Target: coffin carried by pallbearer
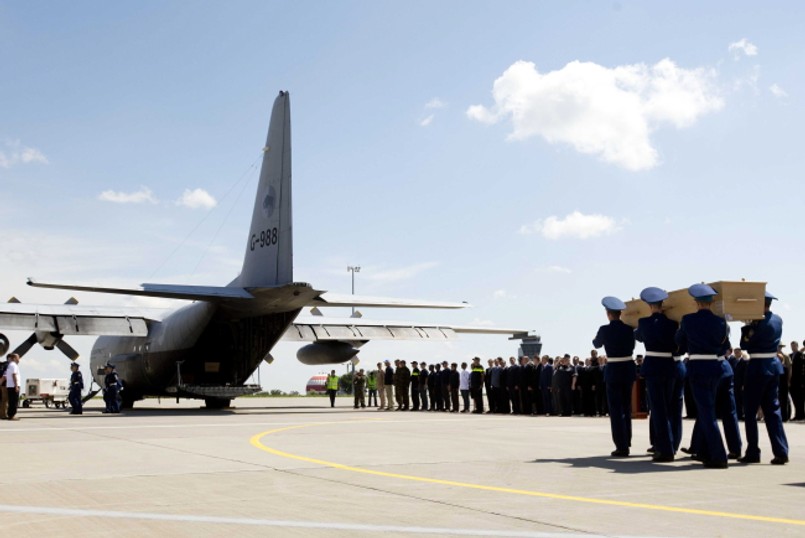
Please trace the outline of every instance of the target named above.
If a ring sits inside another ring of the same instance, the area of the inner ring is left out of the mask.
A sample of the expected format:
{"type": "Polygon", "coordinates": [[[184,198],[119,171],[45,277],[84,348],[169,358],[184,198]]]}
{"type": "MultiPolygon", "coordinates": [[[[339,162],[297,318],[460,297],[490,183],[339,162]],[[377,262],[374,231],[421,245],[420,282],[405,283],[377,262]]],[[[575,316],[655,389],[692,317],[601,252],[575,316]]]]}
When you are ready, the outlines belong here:
{"type": "MultiPolygon", "coordinates": [[[[728,281],[720,281],[708,284],[718,292],[713,301],[713,312],[729,321],[747,321],[763,319],[764,315],[764,299],[766,286],[766,282],[728,281]]],[[[694,299],[690,295],[687,288],[668,292],[669,296],[663,303],[663,310],[667,317],[678,322],[684,315],[695,312],[697,308],[694,299]]],[[[625,303],[627,308],[622,312],[621,321],[636,328],[638,319],[652,315],[649,306],[643,301],[639,299],[633,299],[625,303]]]]}

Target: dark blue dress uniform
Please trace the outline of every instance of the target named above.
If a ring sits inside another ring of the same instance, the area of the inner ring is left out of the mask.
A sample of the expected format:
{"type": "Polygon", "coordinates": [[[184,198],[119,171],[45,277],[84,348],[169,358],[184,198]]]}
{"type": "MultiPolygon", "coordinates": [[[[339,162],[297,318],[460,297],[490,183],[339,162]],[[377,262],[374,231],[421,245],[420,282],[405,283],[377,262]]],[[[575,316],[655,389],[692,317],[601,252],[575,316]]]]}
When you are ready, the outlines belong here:
{"type": "Polygon", "coordinates": [[[682,360],[682,352],[678,351],[679,355],[674,355],[674,380],[672,392],[672,401],[669,410],[674,452],[678,452],[681,442],[682,434],[684,394],[687,375],[687,367],[686,362],[682,360]]]}
{"type": "Polygon", "coordinates": [[[114,365],[107,363],[106,367],[111,369],[111,372],[105,375],[104,384],[105,388],[104,395],[106,406],[105,413],[120,413],[120,405],[118,399],[120,384],[120,378],[114,369],[114,365]]]}
{"type": "MultiPolygon", "coordinates": [[[[729,347],[729,328],[725,320],[705,307],[694,313],[688,314],[682,318],[676,338],[680,351],[686,351],[689,355],[687,371],[698,412],[696,426],[702,435],[698,453],[706,467],[726,468],[727,464],[727,455],[716,419],[716,395],[723,373],[721,362],[723,355],[729,347]]],[[[711,287],[703,284],[695,284],[689,288],[689,292],[698,302],[709,302],[717,293],[711,287]]]]}
{"type": "Polygon", "coordinates": [[[788,445],[783,426],[778,395],[779,378],[783,371],[783,366],[776,356],[782,333],[782,318],[769,310],[770,303],[775,297],[767,293],[765,318],[752,322],[742,328],[742,348],[749,353],[750,359],[746,369],[744,392],[744,415],[747,443],[746,456],[739,461],[747,463],[759,463],[760,455],[756,414],[759,407],[763,410],[764,420],[774,456],[772,464],[785,464],[788,460],[788,445]]]}
{"type": "MultiPolygon", "coordinates": [[[[631,443],[631,398],[632,388],[636,375],[636,367],[632,356],[635,344],[634,330],[619,319],[612,319],[609,324],[601,326],[593,342],[595,348],[605,347],[607,362],[604,373],[609,410],[612,439],[617,449],[611,455],[620,457],[628,456],[631,443]]],[[[601,302],[608,312],[618,313],[626,308],[625,303],[614,297],[605,297],[601,302]]]]}
{"type": "MultiPolygon", "coordinates": [[[[635,335],[636,340],[644,343],[646,351],[640,374],[645,378],[649,401],[650,415],[650,425],[655,453],[653,460],[668,461],[672,460],[676,451],[672,418],[676,418],[672,413],[675,397],[674,388],[676,376],[676,368],[674,356],[678,355],[675,337],[678,327],[678,323],[669,319],[664,313],[655,312],[650,316],[639,319],[635,335]]],[[[669,296],[665,291],[655,287],[643,289],[640,295],[641,299],[649,304],[660,304],[669,296]]]]}
{"type": "Polygon", "coordinates": [[[80,371],[79,371],[77,363],[73,363],[70,368],[74,368],[71,375],[68,399],[71,406],[70,414],[83,414],[83,404],[81,394],[84,387],[83,377],[80,371]]]}

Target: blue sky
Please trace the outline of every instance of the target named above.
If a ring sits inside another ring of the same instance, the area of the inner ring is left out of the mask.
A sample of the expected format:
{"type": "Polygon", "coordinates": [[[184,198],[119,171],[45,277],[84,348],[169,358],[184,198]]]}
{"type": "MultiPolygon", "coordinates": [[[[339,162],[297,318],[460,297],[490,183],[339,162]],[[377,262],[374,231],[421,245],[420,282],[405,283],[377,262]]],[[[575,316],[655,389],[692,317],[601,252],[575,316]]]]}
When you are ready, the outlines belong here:
{"type": "MultiPolygon", "coordinates": [[[[364,311],[364,316],[490,324],[535,330],[543,337],[546,352],[586,355],[603,313],[598,301],[606,294],[628,299],[650,284],[676,290],[698,281],[745,279],[766,281],[781,301],[777,308],[786,321],[785,341],[805,338],[804,292],[800,284],[803,156],[798,133],[803,122],[802,7],[799,3],[694,2],[235,2],[0,2],[0,200],[0,232],[7,260],[0,269],[0,293],[29,302],[62,302],[69,294],[26,287],[25,278],[127,285],[149,282],[225,284],[239,271],[256,182],[255,160],[260,156],[272,101],[279,89],[291,92],[294,159],[295,278],[325,290],[349,292],[347,265],[361,265],[355,288],[362,294],[468,301],[476,307],[462,312],[364,311]]],[[[388,357],[433,360],[514,354],[517,346],[501,337],[466,337],[447,345],[369,343],[361,353],[363,366],[388,357]]],[[[294,345],[281,344],[261,376],[265,388],[300,389],[317,368],[297,364],[294,345]]],[[[66,358],[35,348],[26,356],[25,376],[66,376],[66,358]]],[[[125,304],[126,298],[79,295],[83,304],[125,304]]],[[[87,356],[93,340],[78,337],[70,342],[87,356]]]]}

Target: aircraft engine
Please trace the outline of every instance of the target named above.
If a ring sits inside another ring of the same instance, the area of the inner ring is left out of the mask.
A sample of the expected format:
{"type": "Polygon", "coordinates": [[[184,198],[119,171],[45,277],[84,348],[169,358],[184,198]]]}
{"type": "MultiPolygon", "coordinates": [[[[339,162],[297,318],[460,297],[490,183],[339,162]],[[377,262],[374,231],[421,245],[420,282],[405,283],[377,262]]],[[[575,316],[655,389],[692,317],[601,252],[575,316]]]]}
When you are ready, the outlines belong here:
{"type": "Polygon", "coordinates": [[[298,350],[297,355],[298,360],[302,363],[308,365],[336,364],[346,362],[355,356],[360,351],[348,343],[336,341],[319,341],[304,346],[298,350]]]}
{"type": "Polygon", "coordinates": [[[6,354],[10,346],[10,342],[6,336],[0,333],[0,356],[2,356],[6,354]]]}

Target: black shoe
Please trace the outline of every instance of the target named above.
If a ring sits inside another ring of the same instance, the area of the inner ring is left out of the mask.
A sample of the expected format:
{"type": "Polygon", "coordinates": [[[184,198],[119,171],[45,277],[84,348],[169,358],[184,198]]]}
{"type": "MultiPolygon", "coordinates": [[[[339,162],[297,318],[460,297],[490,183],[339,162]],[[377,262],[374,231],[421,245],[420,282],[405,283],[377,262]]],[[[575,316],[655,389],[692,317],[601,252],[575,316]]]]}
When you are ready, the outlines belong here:
{"type": "Polygon", "coordinates": [[[769,462],[773,465],[783,465],[787,463],[788,463],[789,459],[787,456],[776,456],[769,462]]]}
{"type": "Polygon", "coordinates": [[[666,462],[673,462],[674,460],[674,455],[672,454],[665,454],[655,453],[652,457],[652,461],[661,463],[666,462]]]}
{"type": "Polygon", "coordinates": [[[760,463],[760,457],[758,456],[753,457],[747,456],[745,456],[737,459],[738,462],[744,464],[749,464],[760,463]]]}
{"type": "Polygon", "coordinates": [[[685,447],[681,447],[679,450],[684,453],[689,455],[693,454],[693,451],[689,448],[685,447]]]}
{"type": "Polygon", "coordinates": [[[727,458],[729,460],[737,460],[740,458],[740,454],[733,453],[729,452],[731,453],[728,453],[727,458]]]}
{"type": "Polygon", "coordinates": [[[629,451],[627,450],[616,450],[610,453],[612,457],[622,458],[629,457],[629,451]]]}
{"type": "Polygon", "coordinates": [[[703,461],[705,461],[703,457],[699,455],[694,453],[695,454],[690,454],[691,459],[695,461],[705,462],[703,461]]]}
{"type": "Polygon", "coordinates": [[[727,461],[717,461],[709,460],[703,462],[704,468],[719,469],[725,469],[729,467],[727,461]]]}
{"type": "Polygon", "coordinates": [[[647,453],[652,454],[656,451],[654,447],[652,446],[653,447],[649,447],[646,451],[647,453]]]}

